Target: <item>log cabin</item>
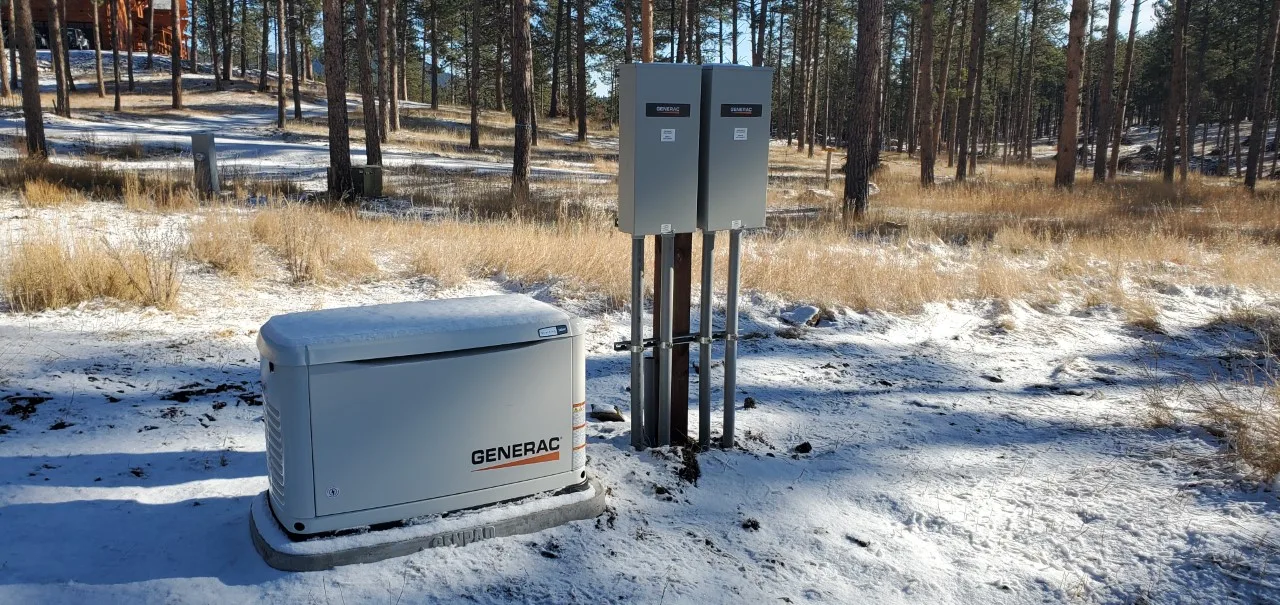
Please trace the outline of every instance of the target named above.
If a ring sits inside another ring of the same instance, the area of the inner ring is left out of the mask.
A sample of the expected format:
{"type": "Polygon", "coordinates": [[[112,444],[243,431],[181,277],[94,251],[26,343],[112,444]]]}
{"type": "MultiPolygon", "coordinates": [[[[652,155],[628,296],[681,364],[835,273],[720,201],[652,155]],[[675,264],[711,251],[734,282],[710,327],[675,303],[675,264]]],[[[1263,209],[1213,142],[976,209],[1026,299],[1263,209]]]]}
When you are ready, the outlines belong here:
{"type": "MultiPolygon", "coordinates": [[[[185,41],[188,13],[185,0],[85,0],[61,0],[63,29],[80,30],[88,40],[91,49],[93,42],[93,10],[98,10],[101,41],[103,50],[111,49],[111,35],[110,2],[117,1],[118,15],[118,36],[121,52],[129,48],[129,21],[133,26],[132,47],[135,52],[145,52],[147,47],[147,11],[150,3],[154,1],[155,54],[169,57],[173,39],[172,32],[173,6],[176,1],[185,41]]],[[[32,20],[38,35],[48,39],[50,3],[46,0],[32,0],[32,20]]],[[[6,45],[10,44],[10,25],[9,2],[0,6],[0,19],[3,23],[6,45]]],[[[182,58],[187,58],[187,45],[183,44],[180,50],[182,58]]]]}

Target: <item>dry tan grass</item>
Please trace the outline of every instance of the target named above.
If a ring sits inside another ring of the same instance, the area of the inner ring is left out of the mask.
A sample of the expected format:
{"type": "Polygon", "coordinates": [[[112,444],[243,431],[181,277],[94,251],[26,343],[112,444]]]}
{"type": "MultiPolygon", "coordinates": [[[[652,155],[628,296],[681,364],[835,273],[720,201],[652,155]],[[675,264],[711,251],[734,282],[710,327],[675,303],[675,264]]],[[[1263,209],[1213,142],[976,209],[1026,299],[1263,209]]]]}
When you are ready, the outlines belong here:
{"type": "Polygon", "coordinates": [[[199,204],[191,184],[190,174],[173,174],[163,173],[144,177],[135,172],[123,173],[120,198],[125,207],[131,210],[169,212],[191,210],[199,204]]]}
{"type": "Polygon", "coordinates": [[[1232,383],[1215,383],[1205,388],[1197,388],[1197,395],[1208,427],[1227,441],[1229,455],[1252,468],[1260,479],[1269,480],[1280,474],[1280,316],[1274,312],[1259,312],[1256,308],[1236,311],[1221,319],[1220,324],[1244,327],[1256,335],[1256,347],[1246,348],[1240,357],[1245,363],[1245,371],[1232,377],[1232,383]]]}
{"type": "Polygon", "coordinates": [[[13,310],[29,312],[62,307],[101,297],[165,309],[174,309],[181,283],[179,268],[179,238],[174,234],[139,226],[131,242],[124,244],[110,244],[104,241],[73,237],[63,231],[39,230],[28,233],[10,246],[4,259],[3,286],[9,305],[13,310]]]}
{"type": "Polygon", "coordinates": [[[1273,375],[1258,397],[1252,401],[1241,401],[1236,398],[1220,397],[1206,408],[1205,412],[1207,421],[1223,433],[1228,443],[1229,451],[1233,457],[1249,465],[1262,480],[1269,480],[1280,474],[1280,377],[1273,375]]]}
{"type": "Polygon", "coordinates": [[[45,181],[95,197],[105,197],[119,194],[122,184],[122,175],[102,168],[94,164],[80,163],[70,164],[24,159],[0,160],[0,189],[22,190],[29,181],[45,181]]]}
{"type": "MultiPolygon", "coordinates": [[[[250,232],[254,240],[263,244],[282,259],[294,282],[329,283],[371,280],[381,273],[373,254],[374,242],[381,241],[375,224],[359,221],[350,210],[328,210],[308,207],[296,204],[283,204],[260,211],[245,219],[250,221],[250,232]]],[[[219,226],[232,231],[242,228],[229,219],[219,226]]]]}
{"type": "Polygon", "coordinates": [[[255,261],[255,242],[249,221],[243,219],[241,213],[228,209],[216,209],[202,215],[191,227],[188,249],[189,254],[192,259],[205,263],[216,270],[238,278],[252,278],[256,273],[257,265],[255,261]]]}
{"type": "MultiPolygon", "coordinates": [[[[1025,300],[1040,307],[1068,299],[1087,307],[1107,304],[1125,315],[1133,326],[1159,332],[1161,311],[1149,291],[1165,284],[1226,284],[1280,291],[1280,247],[1270,206],[1241,198],[1234,190],[1205,188],[1198,202],[1161,198],[1162,185],[1142,183],[1065,193],[1032,183],[1021,185],[984,184],[908,194],[906,185],[898,185],[898,197],[876,197],[869,220],[848,227],[824,218],[772,221],[774,228],[746,236],[743,287],[829,307],[912,311],[927,303],[961,299],[1025,300]]],[[[425,275],[449,286],[468,278],[498,276],[519,281],[554,281],[580,292],[596,292],[611,304],[620,304],[627,297],[627,238],[612,228],[610,185],[584,184],[562,188],[535,187],[535,205],[513,210],[504,178],[402,173],[400,182],[422,203],[449,208],[451,219],[424,223],[361,220],[346,212],[323,212],[308,226],[280,236],[278,227],[254,226],[255,238],[285,258],[295,279],[323,281],[368,280],[381,274],[367,258],[389,259],[403,266],[395,272],[425,275]],[[342,244],[334,248],[318,243],[319,232],[342,244]],[[353,268],[334,271],[319,269],[335,263],[353,268]]],[[[260,215],[254,221],[273,225],[306,223],[314,208],[293,207],[260,215]]],[[[726,254],[723,240],[717,254],[726,254]]]]}
{"type": "Polygon", "coordinates": [[[68,204],[76,204],[86,202],[85,197],[80,192],[55,182],[51,182],[39,177],[37,177],[23,184],[19,199],[23,206],[34,208],[60,206],[68,204]]]}

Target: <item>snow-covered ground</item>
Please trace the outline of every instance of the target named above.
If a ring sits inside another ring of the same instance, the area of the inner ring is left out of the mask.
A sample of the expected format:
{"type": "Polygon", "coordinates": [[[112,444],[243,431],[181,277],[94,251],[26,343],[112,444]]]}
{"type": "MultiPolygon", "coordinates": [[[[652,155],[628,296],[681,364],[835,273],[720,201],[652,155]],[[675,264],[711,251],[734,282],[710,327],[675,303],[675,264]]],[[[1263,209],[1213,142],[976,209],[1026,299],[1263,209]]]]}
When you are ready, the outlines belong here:
{"type": "MultiPolygon", "coordinates": [[[[1274,304],[1246,291],[1167,287],[1156,298],[1166,335],[1135,330],[1117,313],[975,302],[932,305],[916,316],[844,312],[812,329],[783,330],[791,303],[755,295],[744,304],[737,419],[739,448],[701,453],[698,483],[682,482],[680,455],[629,448],[629,423],[592,422],[589,427],[590,470],[612,491],[607,515],[528,536],[500,539],[324,572],[290,574],[269,569],[254,552],[247,532],[250,501],[267,486],[255,340],[258,327],[272,315],[289,311],[508,291],[513,285],[487,280],[444,292],[423,281],[394,280],[336,288],[294,286],[270,277],[245,284],[187,265],[178,312],[141,310],[100,302],[35,314],[0,313],[0,603],[476,602],[871,603],[1020,603],[1054,601],[1191,603],[1280,601],[1280,506],[1271,487],[1249,482],[1222,457],[1222,443],[1202,429],[1149,429],[1147,398],[1237,372],[1251,334],[1208,324],[1233,308],[1274,304]]],[[[629,330],[625,312],[598,312],[586,301],[551,299],[552,287],[523,290],[585,316],[588,328],[588,402],[628,408],[628,356],[611,349],[629,330]]],[[[10,200],[0,204],[7,233],[56,223],[118,236],[124,222],[138,219],[115,204],[94,202],[73,211],[26,211],[10,200]]],[[[714,433],[719,433],[721,368],[714,367],[714,433]]]]}
{"type": "MultiPolygon", "coordinates": [[[[130,170],[168,170],[191,167],[190,147],[192,133],[215,133],[220,168],[226,173],[272,179],[287,179],[308,189],[323,189],[329,157],[327,138],[284,132],[276,127],[277,112],[274,96],[245,90],[212,92],[212,77],[205,68],[201,74],[184,74],[184,89],[199,91],[186,97],[186,105],[192,112],[140,112],[129,106],[130,94],[124,97],[124,114],[97,108],[79,108],[73,98],[73,117],[68,119],[45,112],[45,134],[55,162],[77,162],[81,156],[99,149],[139,144],[150,158],[101,161],[103,167],[130,170]]],[[[489,158],[451,157],[396,143],[394,135],[390,143],[383,146],[383,166],[390,169],[407,167],[457,173],[510,173],[510,159],[494,152],[489,158]]],[[[596,171],[590,164],[536,161],[531,168],[533,178],[602,181],[613,177],[596,171]]],[[[145,72],[145,53],[134,54],[135,77],[140,86],[164,85],[167,94],[169,59],[156,56],[156,70],[145,72]]],[[[23,119],[20,106],[0,110],[0,138],[22,135],[23,119]]],[[[78,84],[93,87],[92,51],[72,51],[78,84]]],[[[305,119],[323,119],[327,112],[323,101],[302,101],[301,107],[305,119]]],[[[616,137],[592,137],[587,141],[592,148],[604,150],[616,149],[616,137]]],[[[351,159],[354,166],[366,163],[366,148],[353,142],[351,159]]],[[[12,145],[0,146],[0,157],[16,157],[17,149],[12,145]]],[[[359,112],[358,95],[348,99],[349,112],[359,112]]],[[[39,52],[43,68],[47,74],[48,51],[39,52]]],[[[292,98],[287,103],[287,121],[294,120],[292,98]]],[[[104,56],[110,90],[110,55],[104,56]]],[[[403,102],[406,108],[424,108],[419,103],[403,102]]],[[[41,85],[51,91],[54,85],[51,77],[41,85]]],[[[559,139],[562,135],[552,132],[546,136],[559,139]]]]}
{"type": "MultiPolygon", "coordinates": [[[[1275,297],[1236,289],[1166,286],[1153,294],[1163,335],[1137,330],[1117,311],[976,302],[936,304],[913,316],[843,312],[813,328],[794,328],[783,320],[798,303],[753,294],[743,305],[737,421],[739,448],[702,453],[696,485],[679,478],[684,462],[674,451],[632,451],[628,423],[589,424],[590,469],[611,491],[607,515],[528,536],[500,539],[324,572],[291,575],[268,568],[253,551],[248,532],[249,502],[267,486],[255,332],[270,316],[290,311],[510,291],[516,285],[488,280],[445,291],[424,280],[393,280],[339,287],[294,286],[276,274],[241,282],[186,264],[178,312],[141,310],[103,301],[35,314],[0,312],[0,603],[478,602],[868,603],[1021,603],[1054,601],[1187,603],[1280,601],[1280,507],[1273,486],[1251,482],[1223,456],[1223,442],[1201,428],[1151,429],[1149,400],[1179,401],[1186,384],[1206,385],[1244,372],[1254,335],[1214,321],[1238,308],[1277,308],[1275,297]]],[[[328,160],[324,143],[290,139],[274,128],[274,106],[243,102],[251,93],[227,93],[194,115],[118,116],[108,111],[77,111],[75,119],[45,118],[58,161],[75,161],[87,146],[113,141],[185,149],[191,132],[216,131],[226,167],[314,180],[328,160]]],[[[21,234],[44,227],[127,241],[137,221],[157,221],[156,231],[183,231],[189,215],[138,215],[107,201],[56,210],[26,210],[7,197],[0,201],[0,256],[21,234]]],[[[588,402],[628,408],[628,356],[611,348],[630,331],[626,313],[600,311],[592,301],[556,298],[556,288],[540,284],[520,290],[585,316],[588,327],[588,402]]],[[[451,170],[503,170],[503,163],[444,157],[391,146],[387,158],[451,170]]],[[[713,433],[720,431],[722,368],[709,371],[714,384],[713,433]]],[[[180,157],[128,162],[137,169],[187,161],[180,157]]],[[[17,131],[21,117],[0,114],[0,134],[17,131]]],[[[588,173],[544,167],[538,178],[588,173]]],[[[591,146],[609,150],[612,140],[603,136],[591,146]]]]}

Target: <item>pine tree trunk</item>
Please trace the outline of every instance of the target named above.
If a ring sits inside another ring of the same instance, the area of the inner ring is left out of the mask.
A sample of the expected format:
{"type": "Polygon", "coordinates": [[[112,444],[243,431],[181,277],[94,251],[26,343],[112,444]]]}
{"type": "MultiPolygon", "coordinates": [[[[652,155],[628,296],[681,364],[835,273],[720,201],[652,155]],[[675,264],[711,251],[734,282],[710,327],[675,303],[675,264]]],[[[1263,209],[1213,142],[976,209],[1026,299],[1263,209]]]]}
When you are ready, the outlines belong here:
{"type": "MultiPolygon", "coordinates": [[[[889,125],[889,116],[891,112],[887,111],[891,70],[891,60],[894,50],[894,44],[896,37],[897,13],[895,10],[889,18],[889,24],[882,54],[883,58],[880,77],[877,87],[877,104],[876,115],[880,118],[873,136],[873,147],[876,151],[877,157],[880,150],[885,148],[884,139],[888,133],[889,125]]],[[[878,162],[872,169],[879,169],[878,162]]]]}
{"type": "MultiPolygon", "coordinates": [[[[285,59],[285,31],[287,24],[285,6],[285,0],[276,0],[276,53],[277,85],[277,122],[278,128],[284,128],[286,119],[286,101],[285,90],[286,86],[285,79],[286,70],[285,59]]],[[[360,64],[369,65],[366,60],[360,64]]]]}
{"type": "MultiPolygon", "coordinates": [[[[551,85],[548,117],[553,118],[559,117],[560,113],[559,107],[560,103],[560,68],[562,29],[568,2],[572,0],[558,0],[556,7],[556,16],[553,34],[551,69],[551,85]]],[[[652,0],[641,0],[647,2],[652,0]]]]}
{"type": "MultiPolygon", "coordinates": [[[[956,133],[957,121],[956,116],[959,110],[960,99],[957,95],[954,99],[948,99],[943,105],[945,116],[942,121],[942,125],[946,130],[945,142],[948,168],[953,167],[956,144],[956,133]]],[[[966,0],[962,6],[960,21],[961,25],[959,43],[955,57],[954,70],[958,82],[964,65],[964,58],[966,54],[966,36],[970,30],[969,13],[971,6],[971,0],[966,0]]],[[[945,90],[950,91],[950,80],[945,90]]]]}
{"type": "Polygon", "coordinates": [[[647,63],[652,63],[654,59],[653,18],[653,0],[640,0],[641,8],[641,21],[640,25],[641,33],[641,61],[647,63]]]}
{"type": "Polygon", "coordinates": [[[936,100],[934,112],[930,120],[930,126],[935,147],[940,147],[943,117],[947,103],[947,93],[949,85],[951,59],[950,59],[957,16],[958,5],[957,0],[951,0],[947,15],[948,23],[943,45],[943,51],[940,58],[941,72],[939,76],[935,81],[936,89],[936,100]]]}
{"type": "Polygon", "coordinates": [[[1022,131],[1020,134],[1021,144],[1020,158],[1025,161],[1033,161],[1032,144],[1033,122],[1033,93],[1035,80],[1036,40],[1040,4],[1040,0],[1032,0],[1031,11],[1031,20],[1027,38],[1028,47],[1026,65],[1025,83],[1023,91],[1023,110],[1022,131]]]}
{"type": "MultiPolygon", "coordinates": [[[[349,123],[346,98],[347,78],[346,74],[345,31],[343,8],[343,0],[324,0],[324,14],[323,18],[325,77],[330,160],[330,168],[328,178],[328,190],[331,196],[339,199],[348,197],[352,191],[349,123]]],[[[357,6],[362,7],[363,0],[357,0],[357,6]]],[[[264,9],[264,21],[267,14],[264,9]]]]}
{"type": "MultiPolygon", "coordinates": [[[[267,75],[269,70],[268,53],[268,45],[270,37],[270,15],[269,0],[262,0],[261,31],[261,42],[259,58],[259,75],[258,92],[268,92],[267,75]]],[[[333,9],[326,4],[326,31],[325,35],[329,37],[328,28],[328,12],[333,9]]],[[[328,70],[328,54],[326,50],[326,73],[328,70]]],[[[336,8],[341,10],[341,0],[336,0],[340,3],[336,8]]]]}
{"type": "Polygon", "coordinates": [[[67,77],[69,69],[63,47],[64,40],[61,19],[61,10],[59,6],[59,0],[49,0],[49,15],[50,19],[48,26],[51,63],[55,77],[55,114],[66,118],[71,116],[67,77]]]}
{"type": "Polygon", "coordinates": [[[576,44],[577,61],[576,72],[577,84],[576,88],[577,100],[576,104],[578,121],[577,130],[577,141],[582,142],[586,141],[588,127],[587,120],[587,92],[585,17],[588,5],[587,0],[577,0],[576,21],[575,33],[577,37],[576,44]]]}
{"type": "Polygon", "coordinates": [[[111,22],[112,42],[113,84],[113,91],[114,97],[113,110],[117,112],[121,111],[122,106],[121,102],[119,69],[120,65],[119,58],[119,22],[120,24],[118,2],[114,0],[109,0],[111,3],[110,18],[111,22]]]}
{"type": "Polygon", "coordinates": [[[981,45],[986,35],[987,19],[987,0],[974,0],[965,91],[956,116],[958,123],[956,132],[958,159],[956,166],[956,180],[963,183],[968,175],[969,153],[969,138],[974,116],[974,106],[976,97],[979,92],[979,76],[981,45]]]}
{"type": "Polygon", "coordinates": [[[1115,119],[1112,125],[1111,138],[1111,152],[1108,162],[1108,179],[1115,179],[1118,168],[1120,147],[1125,127],[1124,124],[1133,69],[1135,43],[1141,4],[1141,0],[1134,0],[1128,39],[1126,45],[1125,67],[1122,75],[1120,88],[1116,103],[1115,119]]]}
{"type": "Polygon", "coordinates": [[[147,59],[146,68],[148,71],[154,69],[154,0],[148,0],[146,15],[147,23],[147,36],[146,40],[147,46],[147,59]]]}
{"type": "Polygon", "coordinates": [[[536,112],[532,106],[533,73],[532,68],[532,46],[530,28],[530,0],[512,0],[512,109],[515,120],[515,136],[513,152],[512,195],[515,202],[521,205],[528,204],[530,195],[529,186],[531,133],[531,122],[536,112]]]}
{"type": "Polygon", "coordinates": [[[464,38],[469,37],[466,42],[470,57],[467,63],[468,91],[468,99],[470,107],[470,132],[469,147],[474,150],[478,150],[480,146],[479,125],[479,92],[480,66],[479,39],[480,17],[482,5],[482,0],[473,0],[470,31],[468,37],[468,32],[464,30],[464,38]]]}
{"type": "MultiPolygon", "coordinates": [[[[378,134],[378,120],[375,89],[371,73],[375,70],[371,67],[358,69],[362,111],[362,122],[364,133],[366,152],[366,165],[382,165],[381,144],[378,134]]],[[[365,0],[355,0],[355,8],[356,12],[355,25],[357,52],[357,66],[374,66],[370,51],[370,37],[368,33],[368,8],[365,0]]]]}
{"type": "Polygon", "coordinates": [[[241,0],[240,9],[241,18],[240,23],[239,62],[240,77],[243,79],[248,79],[247,70],[247,64],[248,25],[249,21],[248,14],[247,0],[241,0]]]}
{"type": "MultiPolygon", "coordinates": [[[[171,103],[173,109],[183,109],[182,86],[182,64],[181,60],[182,42],[182,34],[181,19],[176,17],[171,20],[172,36],[170,48],[171,52],[171,103]]],[[[176,13],[180,11],[180,0],[172,0],[172,9],[176,13]]],[[[100,71],[100,52],[98,52],[98,63],[100,71]]],[[[95,25],[95,35],[97,35],[97,29],[95,25]]]]}
{"type": "MultiPolygon", "coordinates": [[[[69,93],[78,91],[72,68],[70,44],[63,38],[62,43],[63,51],[64,67],[66,74],[68,93],[68,109],[69,107],[69,93]]],[[[62,24],[67,24],[67,0],[60,0],[61,14],[60,16],[62,24]]]]}
{"type": "Polygon", "coordinates": [[[854,83],[853,106],[849,122],[849,144],[843,204],[843,213],[846,221],[861,219],[865,214],[868,204],[871,171],[878,162],[878,151],[873,145],[873,135],[879,122],[876,110],[878,103],[875,94],[880,78],[884,0],[858,0],[857,46],[853,77],[854,83]]]}
{"type": "Polygon", "coordinates": [[[430,41],[431,51],[431,81],[430,85],[431,91],[431,96],[430,103],[433,110],[439,110],[438,86],[439,82],[439,62],[438,49],[437,26],[438,0],[431,0],[431,36],[430,41]]]}
{"type": "Polygon", "coordinates": [[[797,110],[794,114],[793,128],[797,134],[796,152],[803,151],[808,134],[808,97],[810,71],[808,67],[809,57],[808,47],[809,43],[809,34],[812,5],[812,0],[800,0],[797,6],[799,21],[793,21],[796,33],[796,46],[794,50],[794,55],[798,61],[798,93],[793,92],[797,106],[797,110]]]}
{"type": "Polygon", "coordinates": [[[105,98],[105,84],[103,74],[101,44],[100,22],[101,0],[95,0],[92,2],[93,12],[93,40],[95,60],[95,75],[97,86],[98,98],[105,98]]]}
{"type": "Polygon", "coordinates": [[[1280,22],[1280,0],[1273,0],[1271,4],[1263,51],[1258,61],[1258,67],[1254,73],[1253,112],[1250,133],[1250,145],[1247,158],[1245,184],[1251,191],[1255,189],[1261,160],[1266,147],[1267,137],[1265,111],[1264,107],[1270,97],[1272,74],[1280,22]]]}
{"type": "Polygon", "coordinates": [[[905,90],[907,107],[904,113],[904,121],[903,128],[905,135],[899,143],[898,152],[901,153],[906,150],[909,158],[915,156],[916,146],[915,118],[918,81],[915,64],[918,59],[919,47],[919,39],[917,35],[917,29],[918,25],[916,17],[912,16],[909,26],[907,53],[903,59],[901,70],[904,81],[909,78],[909,84],[904,86],[905,90]]]}
{"type": "Polygon", "coordinates": [[[823,0],[817,0],[811,18],[809,70],[809,89],[807,93],[808,100],[806,129],[808,133],[807,140],[807,156],[811,158],[815,156],[815,144],[817,125],[818,60],[820,56],[819,45],[822,20],[823,0]]]}
{"type": "MultiPolygon", "coordinates": [[[[1185,34],[1189,10],[1188,0],[1175,0],[1173,40],[1173,64],[1169,92],[1165,102],[1164,118],[1162,122],[1162,137],[1166,140],[1163,163],[1163,178],[1166,183],[1173,183],[1175,163],[1176,132],[1182,105],[1186,95],[1185,34]]],[[[1182,150],[1185,154],[1191,150],[1182,150]]]]}
{"type": "Polygon", "coordinates": [[[932,77],[934,58],[934,16],[935,4],[934,0],[921,0],[920,7],[921,11],[920,22],[921,34],[920,57],[917,63],[917,77],[919,81],[917,88],[917,124],[916,128],[920,144],[920,183],[922,187],[932,187],[935,183],[936,144],[933,133],[933,104],[934,90],[932,77]]]}
{"type": "MultiPolygon", "coordinates": [[[[6,51],[6,46],[11,46],[15,43],[12,39],[11,32],[0,31],[0,96],[7,98],[12,95],[12,92],[8,75],[9,71],[8,64],[10,61],[6,51]]],[[[94,4],[95,8],[98,5],[94,4]]]]}
{"type": "Polygon", "coordinates": [[[576,103],[576,81],[574,76],[576,59],[575,49],[574,23],[572,13],[572,8],[576,0],[565,0],[565,24],[566,28],[564,42],[565,46],[564,59],[564,72],[566,99],[564,102],[566,106],[565,111],[570,125],[575,125],[577,120],[576,103]]]}
{"type": "Polygon", "coordinates": [[[389,22],[387,35],[388,39],[388,58],[387,69],[388,81],[387,115],[386,120],[388,132],[398,131],[400,126],[399,113],[399,105],[400,75],[399,60],[398,9],[397,0],[386,0],[389,22]]]}
{"type": "Polygon", "coordinates": [[[495,36],[494,77],[493,75],[495,101],[494,106],[496,112],[505,112],[504,59],[504,34],[510,31],[511,27],[505,27],[505,17],[510,13],[506,9],[507,0],[500,0],[495,3],[496,13],[494,18],[495,22],[493,29],[499,33],[495,36]]]}
{"type": "Polygon", "coordinates": [[[1096,125],[1097,137],[1093,175],[1094,182],[1105,182],[1107,170],[1107,149],[1109,145],[1109,135],[1114,112],[1113,87],[1115,72],[1115,60],[1120,4],[1119,0],[1111,0],[1108,15],[1108,27],[1105,40],[1102,73],[1100,84],[1098,119],[1096,125]]]}
{"type": "Polygon", "coordinates": [[[983,88],[983,80],[985,69],[985,50],[988,36],[984,33],[979,39],[978,48],[977,74],[974,94],[971,139],[968,143],[963,139],[959,142],[962,146],[968,144],[970,150],[968,155],[969,173],[976,174],[978,150],[978,143],[983,130],[982,114],[983,88]]]}
{"type": "Polygon", "coordinates": [[[231,69],[234,42],[231,35],[232,29],[231,25],[234,11],[234,0],[214,0],[224,2],[220,8],[222,21],[222,44],[221,49],[222,69],[223,80],[229,84],[232,78],[231,69]]]}
{"type": "Polygon", "coordinates": [[[223,87],[219,65],[218,19],[216,9],[219,0],[209,0],[208,13],[206,19],[207,31],[206,31],[209,49],[211,67],[211,71],[214,77],[214,85],[216,91],[222,91],[223,87]]]}
{"type": "Polygon", "coordinates": [[[1057,165],[1055,177],[1055,187],[1070,188],[1074,185],[1078,140],[1080,93],[1085,50],[1084,41],[1089,9],[1089,0],[1073,0],[1070,16],[1068,45],[1066,55],[1066,72],[1064,97],[1057,150],[1057,165]]]}
{"type": "Polygon", "coordinates": [[[135,82],[133,70],[133,56],[135,44],[132,9],[129,9],[126,13],[125,18],[127,42],[127,64],[128,90],[135,93],[135,82]]]}
{"type": "Polygon", "coordinates": [[[796,23],[796,16],[793,12],[791,16],[791,40],[790,67],[787,74],[789,78],[787,104],[787,143],[788,147],[793,143],[793,137],[798,133],[795,124],[795,109],[797,62],[797,55],[798,31],[796,23]]]}
{"type": "MultiPolygon", "coordinates": [[[[395,0],[375,0],[374,9],[377,13],[377,30],[375,47],[377,76],[376,87],[378,114],[377,131],[379,140],[383,143],[387,142],[387,136],[389,125],[388,104],[389,84],[389,50],[387,44],[388,39],[389,15],[388,3],[395,0]]],[[[478,30],[471,33],[475,39],[479,37],[478,30]]]]}
{"type": "Polygon", "coordinates": [[[15,18],[12,22],[15,29],[16,47],[20,55],[22,98],[27,156],[32,159],[43,161],[48,155],[43,123],[34,27],[32,23],[31,0],[15,0],[13,7],[15,18]]]}
{"type": "Polygon", "coordinates": [[[623,12],[624,39],[623,56],[623,63],[632,63],[634,51],[634,26],[632,8],[633,0],[622,0],[623,12]]]}
{"type": "Polygon", "coordinates": [[[295,120],[303,120],[300,95],[300,66],[301,54],[299,50],[299,38],[298,34],[299,24],[297,0],[288,0],[288,14],[289,62],[295,120]]]}

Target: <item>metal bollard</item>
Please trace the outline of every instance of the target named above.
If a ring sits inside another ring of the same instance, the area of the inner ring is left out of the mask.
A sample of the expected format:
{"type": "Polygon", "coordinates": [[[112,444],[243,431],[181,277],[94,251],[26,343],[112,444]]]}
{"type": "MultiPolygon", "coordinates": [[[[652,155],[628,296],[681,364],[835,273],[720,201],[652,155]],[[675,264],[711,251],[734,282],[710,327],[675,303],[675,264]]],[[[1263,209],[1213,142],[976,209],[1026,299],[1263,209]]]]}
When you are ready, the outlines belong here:
{"type": "Polygon", "coordinates": [[[210,133],[192,134],[192,151],[195,172],[194,181],[196,191],[203,196],[217,195],[221,189],[216,160],[216,148],[214,135],[210,133]]]}

